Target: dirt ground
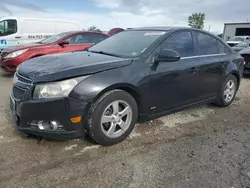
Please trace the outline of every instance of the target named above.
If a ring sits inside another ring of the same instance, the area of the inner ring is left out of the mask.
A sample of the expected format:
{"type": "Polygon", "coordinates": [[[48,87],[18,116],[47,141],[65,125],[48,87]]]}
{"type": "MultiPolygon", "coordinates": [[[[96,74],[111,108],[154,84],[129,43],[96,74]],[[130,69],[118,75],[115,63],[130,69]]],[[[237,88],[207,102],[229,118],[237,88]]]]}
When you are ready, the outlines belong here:
{"type": "Polygon", "coordinates": [[[138,125],[136,129],[128,139],[120,144],[110,147],[102,147],[80,139],[67,141],[53,141],[22,138],[11,126],[10,112],[8,106],[8,97],[11,87],[12,78],[0,73],[0,187],[21,188],[38,187],[45,188],[59,187],[122,188],[154,188],[158,187],[167,188],[244,188],[250,187],[250,78],[244,78],[236,99],[232,106],[225,108],[218,108],[214,106],[204,106],[173,114],[148,123],[138,125]]]}

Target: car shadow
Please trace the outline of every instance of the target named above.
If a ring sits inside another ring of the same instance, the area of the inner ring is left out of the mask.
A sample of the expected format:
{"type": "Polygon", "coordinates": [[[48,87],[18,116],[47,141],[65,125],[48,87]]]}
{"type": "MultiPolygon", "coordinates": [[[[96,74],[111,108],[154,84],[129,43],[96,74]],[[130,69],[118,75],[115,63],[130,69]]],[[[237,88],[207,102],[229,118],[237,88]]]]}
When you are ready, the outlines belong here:
{"type": "Polygon", "coordinates": [[[7,73],[2,71],[0,71],[1,76],[7,78],[13,78],[14,74],[7,73]]]}
{"type": "MultiPolygon", "coordinates": [[[[18,132],[18,133],[22,138],[30,140],[33,140],[37,141],[37,144],[42,144],[43,141],[57,143],[62,143],[67,142],[73,140],[71,139],[50,139],[39,136],[28,134],[22,132],[18,132]]],[[[79,138],[77,139],[83,140],[81,141],[86,142],[90,144],[96,144],[96,142],[94,142],[87,134],[85,137],[79,138]]]]}
{"type": "Polygon", "coordinates": [[[250,75],[243,75],[243,78],[248,79],[250,79],[250,75]]]}

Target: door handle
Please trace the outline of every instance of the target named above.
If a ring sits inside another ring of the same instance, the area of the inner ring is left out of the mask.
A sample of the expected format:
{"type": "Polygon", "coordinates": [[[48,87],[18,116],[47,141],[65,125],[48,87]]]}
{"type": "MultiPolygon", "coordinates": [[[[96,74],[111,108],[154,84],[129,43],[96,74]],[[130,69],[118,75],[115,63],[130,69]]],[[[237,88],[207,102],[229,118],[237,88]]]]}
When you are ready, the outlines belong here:
{"type": "Polygon", "coordinates": [[[199,70],[195,67],[193,67],[188,71],[193,74],[197,72],[199,70]]]}
{"type": "Polygon", "coordinates": [[[21,36],[17,36],[14,38],[19,39],[21,38],[21,36]]]}

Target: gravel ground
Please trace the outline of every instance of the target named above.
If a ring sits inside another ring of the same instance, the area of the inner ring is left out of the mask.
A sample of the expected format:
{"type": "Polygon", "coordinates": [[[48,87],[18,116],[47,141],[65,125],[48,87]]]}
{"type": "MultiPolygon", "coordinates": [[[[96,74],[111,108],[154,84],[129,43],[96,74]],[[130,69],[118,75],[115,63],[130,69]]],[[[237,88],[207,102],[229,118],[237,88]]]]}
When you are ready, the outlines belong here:
{"type": "Polygon", "coordinates": [[[0,187],[15,187],[19,188],[40,187],[44,188],[63,187],[119,188],[154,188],[159,187],[166,188],[218,188],[245,188],[250,187],[250,106],[250,78],[243,79],[236,101],[229,108],[219,108],[212,106],[203,106],[174,114],[143,124],[139,124],[129,138],[120,144],[110,147],[102,147],[83,140],[55,141],[22,138],[11,126],[10,112],[8,108],[8,97],[11,87],[12,78],[1,72],[0,89],[1,93],[0,100],[0,187]]]}

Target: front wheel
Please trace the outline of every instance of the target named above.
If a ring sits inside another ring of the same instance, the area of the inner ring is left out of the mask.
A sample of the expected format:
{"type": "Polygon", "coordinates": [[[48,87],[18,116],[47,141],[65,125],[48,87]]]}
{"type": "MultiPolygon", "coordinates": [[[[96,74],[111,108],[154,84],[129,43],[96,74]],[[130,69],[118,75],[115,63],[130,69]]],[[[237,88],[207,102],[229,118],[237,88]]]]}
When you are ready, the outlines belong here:
{"type": "Polygon", "coordinates": [[[137,104],[134,98],[128,93],[124,91],[120,90],[112,90],[114,91],[107,92],[94,103],[92,105],[90,109],[88,121],[87,125],[87,129],[88,133],[93,140],[102,145],[108,146],[116,144],[122,141],[127,138],[134,128],[137,120],[138,114],[138,109],[137,104]]]}
{"type": "Polygon", "coordinates": [[[225,80],[222,87],[220,92],[218,96],[216,104],[219,106],[224,107],[231,105],[236,95],[237,90],[238,86],[238,84],[237,80],[235,76],[230,74],[225,80]]]}

